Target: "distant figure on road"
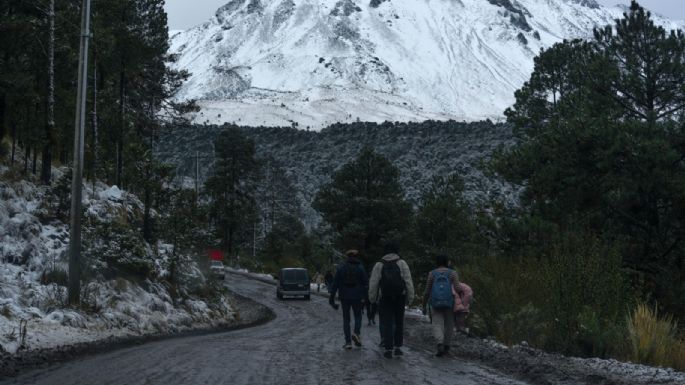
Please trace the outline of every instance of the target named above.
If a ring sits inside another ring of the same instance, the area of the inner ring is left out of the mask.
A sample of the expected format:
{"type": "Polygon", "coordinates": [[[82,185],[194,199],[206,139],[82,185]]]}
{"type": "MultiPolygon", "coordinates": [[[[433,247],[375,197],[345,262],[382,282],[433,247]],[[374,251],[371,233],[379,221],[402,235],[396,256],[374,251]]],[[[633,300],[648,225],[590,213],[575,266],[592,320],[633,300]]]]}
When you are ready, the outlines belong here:
{"type": "Polygon", "coordinates": [[[317,286],[317,292],[320,292],[321,286],[324,283],[324,279],[321,273],[319,272],[318,271],[314,277],[314,282],[317,286]]]}
{"type": "Polygon", "coordinates": [[[371,303],[378,304],[378,308],[381,337],[385,349],[384,356],[388,358],[393,358],[393,347],[395,356],[403,355],[401,348],[403,344],[403,328],[405,305],[411,303],[414,298],[414,289],[409,268],[406,262],[399,257],[399,247],[396,242],[390,241],[384,245],[384,256],[375,265],[372,272],[369,285],[369,298],[371,303]]]}
{"type": "Polygon", "coordinates": [[[339,292],[343,313],[343,328],[345,339],[344,349],[352,349],[352,341],[357,347],[362,345],[360,333],[361,331],[363,302],[366,298],[368,287],[368,277],[366,272],[359,262],[357,250],[350,250],[346,252],[347,259],[346,263],[339,267],[336,273],[330,292],[329,302],[333,308],[337,310],[337,306],[335,303],[335,295],[339,292]],[[354,316],[354,332],[350,334],[350,309],[352,309],[354,316]]]}
{"type": "Polygon", "coordinates": [[[334,277],[333,276],[330,270],[327,270],[325,275],[324,280],[326,287],[329,293],[331,292],[331,289],[334,277]]]}
{"type": "Polygon", "coordinates": [[[423,298],[423,313],[426,314],[426,307],[430,303],[432,314],[433,335],[437,343],[437,356],[440,357],[448,353],[452,337],[454,325],[455,295],[459,289],[459,280],[457,272],[449,268],[448,256],[440,255],[436,257],[437,268],[431,271],[428,275],[423,298]]]}

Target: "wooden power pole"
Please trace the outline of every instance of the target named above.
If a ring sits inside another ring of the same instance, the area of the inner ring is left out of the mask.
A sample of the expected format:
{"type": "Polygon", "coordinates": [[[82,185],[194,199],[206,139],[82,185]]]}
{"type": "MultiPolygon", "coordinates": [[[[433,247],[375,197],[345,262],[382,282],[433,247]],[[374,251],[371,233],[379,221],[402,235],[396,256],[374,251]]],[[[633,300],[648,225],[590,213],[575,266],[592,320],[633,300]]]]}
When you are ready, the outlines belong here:
{"type": "Polygon", "coordinates": [[[80,270],[81,236],[82,181],[84,152],[84,137],[86,114],[86,106],[88,51],[90,32],[90,0],[82,0],[82,18],[80,42],[80,54],[78,72],[78,85],[75,124],[73,170],[71,196],[70,233],[69,252],[69,276],[68,297],[70,305],[77,305],[80,301],[80,270]]]}

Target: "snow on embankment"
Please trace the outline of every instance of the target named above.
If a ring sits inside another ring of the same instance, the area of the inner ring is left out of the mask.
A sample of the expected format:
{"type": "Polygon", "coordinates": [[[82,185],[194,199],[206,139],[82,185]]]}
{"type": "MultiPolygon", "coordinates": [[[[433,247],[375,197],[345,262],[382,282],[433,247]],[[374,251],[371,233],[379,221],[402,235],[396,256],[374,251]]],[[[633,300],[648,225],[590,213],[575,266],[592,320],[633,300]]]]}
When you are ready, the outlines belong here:
{"type": "MultiPolygon", "coordinates": [[[[223,295],[207,300],[197,293],[207,284],[195,261],[187,257],[180,261],[176,256],[177,272],[184,282],[170,283],[171,247],[161,242],[153,245],[125,238],[137,232],[134,225],[127,225],[142,212],[142,203],[132,194],[99,183],[84,189],[84,220],[82,305],[77,308],[66,307],[67,250],[69,234],[66,218],[68,214],[68,183],[57,181],[52,188],[39,186],[0,164],[0,351],[15,352],[21,349],[31,350],[118,337],[173,333],[179,331],[223,325],[235,319],[232,307],[223,295]],[[145,274],[137,276],[125,267],[148,266],[145,274]]],[[[56,169],[56,181],[63,173],[56,169]]]]}

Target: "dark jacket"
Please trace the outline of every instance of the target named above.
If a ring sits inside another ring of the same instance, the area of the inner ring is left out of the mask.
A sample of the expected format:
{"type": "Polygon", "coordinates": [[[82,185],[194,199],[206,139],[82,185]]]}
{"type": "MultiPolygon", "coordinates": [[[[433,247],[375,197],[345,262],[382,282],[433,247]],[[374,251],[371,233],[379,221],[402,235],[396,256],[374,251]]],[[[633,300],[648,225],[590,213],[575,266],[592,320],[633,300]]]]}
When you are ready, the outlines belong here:
{"type": "Polygon", "coordinates": [[[354,257],[349,257],[346,263],[339,267],[336,272],[331,289],[331,296],[335,297],[336,293],[339,293],[340,300],[348,300],[355,301],[365,299],[368,291],[368,277],[366,272],[358,259],[354,257]],[[346,286],[344,282],[347,272],[349,268],[358,269],[359,282],[353,286],[346,286]]]}
{"type": "Polygon", "coordinates": [[[324,278],[324,281],[327,286],[331,286],[332,283],[334,278],[332,273],[329,271],[327,271],[324,278]]]}

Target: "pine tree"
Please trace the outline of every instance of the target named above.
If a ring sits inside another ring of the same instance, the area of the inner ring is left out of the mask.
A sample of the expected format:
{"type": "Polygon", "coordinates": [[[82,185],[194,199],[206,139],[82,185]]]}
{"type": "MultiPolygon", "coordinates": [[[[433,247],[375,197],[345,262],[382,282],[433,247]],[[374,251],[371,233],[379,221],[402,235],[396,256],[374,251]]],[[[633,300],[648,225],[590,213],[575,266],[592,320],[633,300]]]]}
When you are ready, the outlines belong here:
{"type": "Polygon", "coordinates": [[[471,209],[463,196],[464,188],[464,182],[456,173],[448,176],[436,176],[422,195],[416,218],[416,235],[420,248],[419,254],[423,256],[441,254],[453,256],[463,256],[467,250],[472,234],[476,232],[473,223],[471,209]]]}
{"type": "Polygon", "coordinates": [[[582,225],[620,245],[625,267],[640,273],[652,293],[671,311],[682,314],[685,310],[677,299],[684,286],[685,269],[678,261],[685,257],[683,211],[685,185],[682,114],[685,109],[685,37],[681,31],[668,32],[654,25],[648,12],[634,2],[630,9],[615,26],[595,31],[595,40],[588,42],[563,42],[541,53],[530,80],[516,94],[516,103],[506,114],[519,139],[516,146],[497,155],[493,164],[496,171],[508,180],[525,186],[522,201],[526,214],[520,222],[541,223],[551,229],[582,225]]]}
{"type": "Polygon", "coordinates": [[[399,181],[399,171],[392,163],[369,147],[364,147],[356,159],[344,165],[332,175],[332,180],[318,191],[312,206],[321,213],[325,221],[329,223],[338,234],[336,245],[342,249],[356,248],[363,252],[367,258],[380,256],[383,241],[400,237],[412,220],[411,206],[404,200],[404,192],[399,181]]]}
{"type": "Polygon", "coordinates": [[[255,199],[256,184],[259,178],[260,164],[255,158],[255,149],[254,142],[246,137],[237,127],[230,126],[224,129],[219,135],[214,143],[215,161],[212,174],[205,184],[206,190],[212,201],[212,214],[222,248],[231,256],[235,256],[242,242],[251,240],[253,232],[252,224],[256,221],[257,209],[255,199]]]}
{"type": "Polygon", "coordinates": [[[680,30],[666,31],[663,27],[655,25],[650,13],[633,0],[629,9],[623,19],[619,19],[614,27],[610,26],[595,31],[595,39],[599,50],[614,63],[615,76],[611,84],[610,94],[621,107],[625,117],[645,121],[652,127],[659,121],[680,115],[685,109],[685,34],[680,30]]]}

